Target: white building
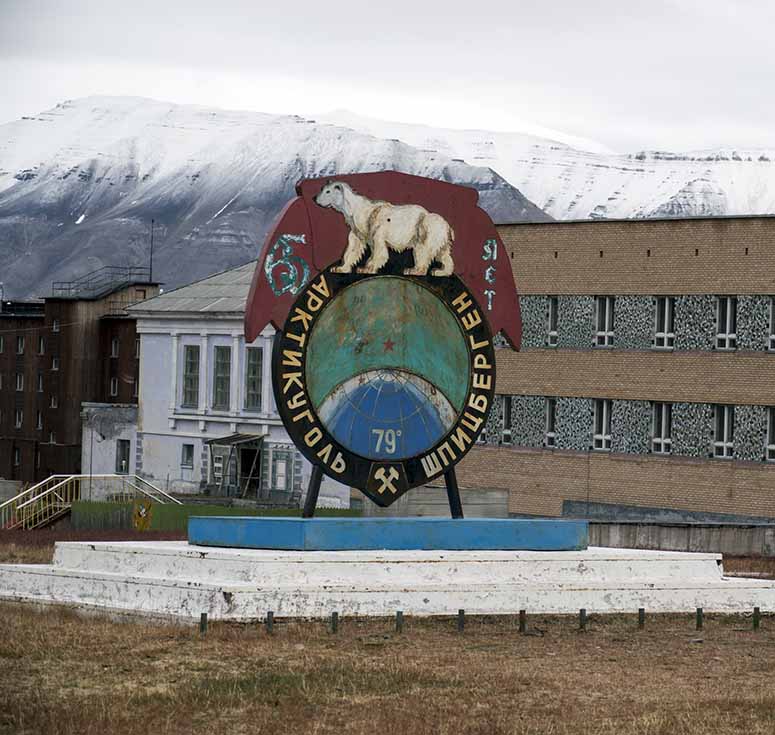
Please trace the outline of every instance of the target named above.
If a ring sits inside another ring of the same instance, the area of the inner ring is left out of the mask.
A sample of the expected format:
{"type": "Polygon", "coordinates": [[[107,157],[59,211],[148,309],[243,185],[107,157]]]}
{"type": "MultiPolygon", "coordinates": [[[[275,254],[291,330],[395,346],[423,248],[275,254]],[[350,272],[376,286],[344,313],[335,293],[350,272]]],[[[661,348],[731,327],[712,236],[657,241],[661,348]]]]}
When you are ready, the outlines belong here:
{"type": "MultiPolygon", "coordinates": [[[[273,400],[270,367],[273,330],[270,326],[252,343],[246,345],[243,333],[244,308],[256,263],[250,263],[134,305],[129,311],[137,320],[137,332],[140,338],[140,382],[137,427],[127,471],[144,476],[162,488],[174,492],[199,493],[206,490],[213,494],[295,500],[305,493],[311,467],[293,445],[283,427],[273,400]]],[[[321,505],[335,505],[334,497],[346,506],[349,502],[349,488],[327,479],[321,487],[321,505]]],[[[94,467],[94,472],[113,472],[114,467],[94,467]]]]}

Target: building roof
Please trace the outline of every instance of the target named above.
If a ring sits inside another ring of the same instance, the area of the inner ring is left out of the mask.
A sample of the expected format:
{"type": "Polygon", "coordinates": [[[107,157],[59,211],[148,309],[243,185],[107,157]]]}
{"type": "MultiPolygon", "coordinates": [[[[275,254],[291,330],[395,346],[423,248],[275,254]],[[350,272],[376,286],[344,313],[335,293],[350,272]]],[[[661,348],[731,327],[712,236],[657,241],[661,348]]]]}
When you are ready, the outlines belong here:
{"type": "Polygon", "coordinates": [[[206,314],[219,313],[244,313],[246,302],[256,265],[255,260],[242,265],[168,292],[129,307],[129,311],[134,314],[187,313],[193,312],[206,314]]]}

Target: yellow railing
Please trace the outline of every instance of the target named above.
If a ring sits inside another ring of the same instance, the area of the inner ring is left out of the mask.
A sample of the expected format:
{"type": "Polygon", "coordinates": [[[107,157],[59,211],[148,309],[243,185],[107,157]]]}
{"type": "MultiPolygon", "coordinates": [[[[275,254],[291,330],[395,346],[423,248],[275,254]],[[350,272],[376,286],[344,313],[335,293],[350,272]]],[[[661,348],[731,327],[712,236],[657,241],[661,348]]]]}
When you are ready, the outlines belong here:
{"type": "Polygon", "coordinates": [[[18,528],[31,529],[46,525],[69,511],[74,501],[92,498],[116,502],[132,501],[139,496],[147,497],[161,504],[171,503],[180,504],[182,503],[146,480],[135,475],[55,475],[27,489],[0,505],[0,529],[13,529],[18,528]]]}

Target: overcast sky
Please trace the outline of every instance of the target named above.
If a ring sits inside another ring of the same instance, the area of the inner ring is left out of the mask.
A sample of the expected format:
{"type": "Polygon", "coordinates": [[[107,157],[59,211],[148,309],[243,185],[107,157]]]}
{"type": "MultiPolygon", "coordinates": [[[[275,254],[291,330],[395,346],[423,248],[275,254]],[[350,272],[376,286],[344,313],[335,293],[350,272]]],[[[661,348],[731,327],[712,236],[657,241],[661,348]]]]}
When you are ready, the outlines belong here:
{"type": "Polygon", "coordinates": [[[268,112],[311,114],[344,108],[371,117],[448,127],[523,131],[540,125],[598,141],[614,149],[775,146],[775,4],[769,0],[504,0],[473,2],[406,0],[284,0],[209,0],[0,0],[0,123],[51,108],[59,101],[94,94],[137,95],[171,101],[268,112]]]}

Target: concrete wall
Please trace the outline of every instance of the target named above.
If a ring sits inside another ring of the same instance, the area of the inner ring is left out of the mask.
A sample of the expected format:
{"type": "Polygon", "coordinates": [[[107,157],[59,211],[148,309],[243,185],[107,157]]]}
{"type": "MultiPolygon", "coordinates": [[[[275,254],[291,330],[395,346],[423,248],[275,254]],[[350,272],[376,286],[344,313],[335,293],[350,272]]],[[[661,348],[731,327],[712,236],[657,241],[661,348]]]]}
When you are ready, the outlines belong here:
{"type": "MultiPolygon", "coordinates": [[[[425,516],[438,517],[450,517],[450,511],[445,487],[428,487],[413,488],[387,509],[382,509],[366,498],[363,503],[363,515],[367,517],[425,516]]],[[[477,517],[508,518],[508,491],[499,489],[461,489],[461,500],[465,517],[477,517]]]]}
{"type": "Polygon", "coordinates": [[[694,552],[716,552],[731,556],[756,556],[775,557],[775,524],[658,524],[636,523],[610,523],[590,522],[590,546],[598,546],[635,549],[652,549],[694,552]]]}
{"type": "Polygon", "coordinates": [[[20,481],[8,480],[0,479],[0,502],[4,502],[22,491],[23,487],[23,483],[20,481]]]}

